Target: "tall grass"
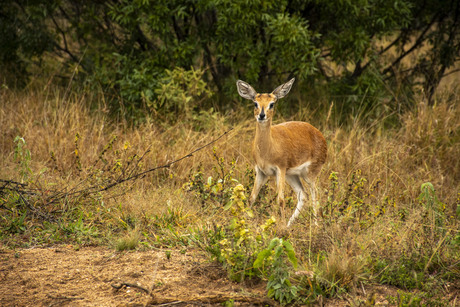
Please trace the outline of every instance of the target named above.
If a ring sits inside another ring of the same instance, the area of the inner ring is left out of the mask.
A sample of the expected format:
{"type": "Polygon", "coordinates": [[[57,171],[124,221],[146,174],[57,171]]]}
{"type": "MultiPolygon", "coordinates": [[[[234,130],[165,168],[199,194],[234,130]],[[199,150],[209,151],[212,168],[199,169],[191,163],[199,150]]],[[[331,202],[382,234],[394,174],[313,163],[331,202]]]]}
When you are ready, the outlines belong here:
{"type": "MultiPolygon", "coordinates": [[[[101,170],[128,161],[130,157],[148,152],[139,167],[145,169],[166,164],[189,153],[232,128],[231,132],[212,147],[204,149],[168,168],[156,171],[141,179],[102,193],[87,202],[83,199],[75,200],[69,214],[60,216],[68,222],[68,228],[57,227],[53,222],[22,218],[25,211],[20,210],[18,200],[1,205],[6,217],[1,220],[1,240],[8,245],[55,243],[69,240],[79,244],[94,243],[115,246],[134,236],[136,243],[129,247],[209,245],[209,250],[219,254],[215,247],[222,234],[219,229],[231,218],[222,209],[230,198],[231,188],[241,182],[248,192],[253,182],[252,163],[250,149],[255,127],[248,108],[241,106],[230,115],[212,114],[196,120],[206,124],[207,129],[196,129],[197,122],[178,122],[170,127],[147,121],[135,127],[109,117],[102,105],[96,108],[86,95],[75,93],[66,96],[61,92],[16,92],[3,89],[0,93],[0,179],[22,180],[14,157],[16,136],[23,137],[31,154],[29,166],[35,175],[29,183],[44,191],[57,186],[78,185],[85,176],[93,176],[96,163],[101,170]]],[[[460,96],[452,94],[441,99],[432,107],[421,102],[415,109],[401,116],[399,126],[386,130],[384,120],[370,123],[356,117],[350,126],[342,126],[332,117],[334,105],[328,113],[309,118],[323,132],[328,142],[328,159],[318,180],[322,219],[318,226],[311,225],[309,208],[305,208],[288,235],[281,226],[275,226],[275,233],[287,235],[293,244],[303,270],[314,273],[299,277],[298,283],[304,286],[303,294],[310,299],[356,291],[363,282],[376,282],[394,285],[407,290],[417,288],[424,291],[435,285],[453,282],[459,278],[460,244],[459,226],[460,184],[460,96]]],[[[281,215],[274,202],[275,194],[272,181],[252,209],[258,213],[251,223],[260,225],[273,214],[279,221],[281,215]]],[[[287,203],[294,209],[295,196],[288,188],[287,203]]],[[[41,204],[49,212],[55,214],[57,209],[41,204]]],[[[309,113],[302,110],[301,119],[307,118],[309,113]]]]}

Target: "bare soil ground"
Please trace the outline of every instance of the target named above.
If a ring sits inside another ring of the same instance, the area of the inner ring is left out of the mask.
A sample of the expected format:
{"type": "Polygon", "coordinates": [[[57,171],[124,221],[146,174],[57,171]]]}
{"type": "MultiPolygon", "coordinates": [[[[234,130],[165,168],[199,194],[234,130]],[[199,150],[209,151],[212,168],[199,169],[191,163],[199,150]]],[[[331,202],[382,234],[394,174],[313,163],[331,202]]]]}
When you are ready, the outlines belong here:
{"type": "Polygon", "coordinates": [[[274,304],[265,297],[265,285],[261,283],[251,286],[233,283],[227,279],[226,272],[217,264],[210,262],[208,258],[199,252],[189,252],[171,251],[170,260],[164,251],[140,251],[119,253],[109,249],[100,247],[86,247],[76,251],[70,245],[50,248],[36,248],[13,251],[9,250],[0,250],[0,306],[139,306],[163,304],[178,306],[191,305],[208,305],[221,304],[226,301],[231,300],[241,305],[274,304]]]}
{"type": "MultiPolygon", "coordinates": [[[[178,250],[172,250],[169,257],[164,250],[158,250],[119,252],[103,247],[86,247],[76,250],[69,244],[55,247],[11,250],[0,247],[0,306],[176,306],[221,306],[226,302],[232,302],[237,306],[277,306],[276,302],[266,297],[265,282],[249,283],[233,283],[227,277],[226,271],[218,264],[209,261],[208,257],[199,251],[188,251],[184,253],[178,250]]],[[[368,286],[357,292],[354,300],[330,300],[319,302],[318,306],[348,306],[358,298],[363,302],[371,295],[376,306],[388,306],[387,295],[396,295],[396,288],[381,286],[368,286]]]]}

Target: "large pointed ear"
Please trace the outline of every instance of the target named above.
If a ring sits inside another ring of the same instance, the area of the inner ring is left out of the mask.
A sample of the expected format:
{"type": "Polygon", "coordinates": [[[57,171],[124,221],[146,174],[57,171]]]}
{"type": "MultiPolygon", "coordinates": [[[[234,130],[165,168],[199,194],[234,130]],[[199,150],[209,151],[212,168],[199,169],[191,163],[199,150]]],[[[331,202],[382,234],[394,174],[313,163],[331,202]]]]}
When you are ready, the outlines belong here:
{"type": "Polygon", "coordinates": [[[249,84],[241,80],[238,80],[236,83],[239,95],[245,99],[254,100],[255,97],[257,93],[249,84]]]}
{"type": "Polygon", "coordinates": [[[289,92],[295,80],[295,78],[292,78],[292,79],[276,88],[272,93],[272,94],[276,96],[277,100],[278,99],[285,97],[289,92]]]}

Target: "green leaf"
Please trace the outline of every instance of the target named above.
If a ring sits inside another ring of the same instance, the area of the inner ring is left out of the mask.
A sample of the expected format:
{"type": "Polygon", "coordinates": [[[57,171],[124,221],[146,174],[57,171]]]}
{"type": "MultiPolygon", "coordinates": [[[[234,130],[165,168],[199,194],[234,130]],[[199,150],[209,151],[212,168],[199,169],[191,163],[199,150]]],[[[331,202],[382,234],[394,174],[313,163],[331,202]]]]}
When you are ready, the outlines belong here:
{"type": "Polygon", "coordinates": [[[260,268],[263,264],[264,260],[270,256],[271,252],[269,249],[265,249],[258,253],[258,254],[256,259],[253,264],[253,267],[256,268],[260,268]]]}
{"type": "Polygon", "coordinates": [[[273,250],[275,246],[280,244],[280,239],[278,238],[274,238],[270,243],[267,249],[269,250],[273,250]]]}
{"type": "Polygon", "coordinates": [[[275,290],[273,288],[270,288],[269,290],[268,288],[267,295],[270,299],[271,298],[273,297],[275,290]]]}
{"type": "Polygon", "coordinates": [[[230,209],[232,207],[233,203],[232,201],[228,201],[227,203],[223,208],[224,211],[226,211],[230,209]]]}
{"type": "Polygon", "coordinates": [[[297,269],[298,262],[297,258],[296,258],[294,249],[290,242],[285,240],[283,241],[283,245],[285,249],[289,260],[295,269],[296,267],[297,269]]]}
{"type": "Polygon", "coordinates": [[[280,289],[282,286],[282,284],[281,284],[277,283],[279,284],[275,284],[272,288],[275,290],[280,289]]]}

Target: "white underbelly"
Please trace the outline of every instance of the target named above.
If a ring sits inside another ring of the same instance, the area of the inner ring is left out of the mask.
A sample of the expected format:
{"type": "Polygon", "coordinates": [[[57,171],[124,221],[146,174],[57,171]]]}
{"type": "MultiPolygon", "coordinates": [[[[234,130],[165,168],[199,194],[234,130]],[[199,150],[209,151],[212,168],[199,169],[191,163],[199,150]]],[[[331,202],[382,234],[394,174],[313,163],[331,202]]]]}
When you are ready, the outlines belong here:
{"type": "Polygon", "coordinates": [[[286,174],[289,175],[294,175],[299,176],[303,174],[307,174],[308,172],[309,167],[311,164],[310,160],[296,167],[287,169],[286,174]]]}
{"type": "MultiPolygon", "coordinates": [[[[301,176],[308,173],[309,165],[310,167],[311,163],[310,160],[296,167],[287,169],[286,171],[286,175],[301,176]]],[[[277,166],[273,165],[266,165],[262,166],[257,166],[261,172],[262,171],[265,175],[270,176],[277,176],[278,171],[279,173],[279,169],[277,166]]]]}

